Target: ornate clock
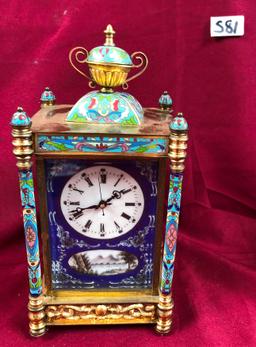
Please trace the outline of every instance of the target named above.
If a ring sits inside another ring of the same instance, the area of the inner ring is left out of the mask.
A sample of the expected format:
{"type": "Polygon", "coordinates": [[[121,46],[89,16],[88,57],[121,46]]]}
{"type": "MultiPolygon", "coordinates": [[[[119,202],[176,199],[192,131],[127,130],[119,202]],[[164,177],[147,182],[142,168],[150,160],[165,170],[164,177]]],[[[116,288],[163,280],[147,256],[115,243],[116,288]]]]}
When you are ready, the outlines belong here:
{"type": "Polygon", "coordinates": [[[72,66],[83,75],[89,78],[91,87],[100,86],[100,90],[91,92],[82,97],[75,105],[55,105],[55,96],[47,87],[41,97],[41,109],[30,119],[22,108],[18,108],[11,121],[14,148],[19,174],[29,276],[29,325],[31,336],[43,335],[47,325],[90,324],[155,323],[157,331],[164,334],[170,331],[173,305],[171,291],[180,205],[182,179],[186,154],[188,125],[181,113],[171,118],[171,98],[166,92],[159,98],[160,109],[154,108],[143,109],[137,100],[126,92],[113,91],[114,87],[121,86],[126,90],[128,82],[143,72],[147,65],[147,58],[142,52],[135,52],[130,56],[123,50],[115,46],[113,41],[114,31],[110,24],[105,31],[106,43],[93,49],[88,53],[82,46],[71,50],[69,58],[72,66]],[[32,156],[34,152],[41,223],[40,227],[43,265],[40,261],[39,242],[32,170],[32,156]],[[89,66],[90,78],[81,69],[81,64],[86,62],[89,66]],[[128,73],[133,68],[142,70],[128,79],[128,73]]]}

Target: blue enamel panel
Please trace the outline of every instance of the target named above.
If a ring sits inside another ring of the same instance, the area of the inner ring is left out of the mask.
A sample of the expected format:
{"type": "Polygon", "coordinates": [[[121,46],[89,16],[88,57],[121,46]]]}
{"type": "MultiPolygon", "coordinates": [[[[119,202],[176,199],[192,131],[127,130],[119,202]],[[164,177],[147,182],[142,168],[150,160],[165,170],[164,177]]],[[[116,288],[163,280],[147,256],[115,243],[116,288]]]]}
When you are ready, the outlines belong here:
{"type": "Polygon", "coordinates": [[[103,152],[118,153],[122,152],[133,153],[150,153],[155,154],[166,153],[168,144],[168,140],[164,138],[145,138],[139,137],[133,138],[124,137],[88,136],[72,136],[50,135],[48,136],[39,134],[37,142],[39,151],[42,152],[46,151],[53,152],[63,151],[78,152],[103,152]]]}
{"type": "Polygon", "coordinates": [[[136,161],[124,160],[120,161],[108,160],[104,160],[104,165],[108,165],[125,171],[137,181],[143,191],[145,203],[142,216],[134,228],[127,233],[111,239],[94,239],[81,234],[74,230],[67,222],[63,215],[60,205],[60,195],[65,185],[70,178],[82,170],[95,165],[103,165],[101,162],[84,159],[45,159],[45,170],[47,190],[47,198],[49,226],[51,259],[52,279],[52,285],[53,289],[92,289],[96,288],[123,289],[130,290],[148,288],[152,288],[153,272],[153,258],[155,242],[155,227],[157,192],[158,168],[158,161],[154,159],[145,161],[141,160],[136,161]],[[121,271],[112,275],[101,268],[96,276],[94,271],[83,273],[72,264],[73,257],[86,257],[87,262],[95,250],[102,250],[102,260],[105,252],[110,257],[120,258],[130,257],[129,271],[121,271]]]}

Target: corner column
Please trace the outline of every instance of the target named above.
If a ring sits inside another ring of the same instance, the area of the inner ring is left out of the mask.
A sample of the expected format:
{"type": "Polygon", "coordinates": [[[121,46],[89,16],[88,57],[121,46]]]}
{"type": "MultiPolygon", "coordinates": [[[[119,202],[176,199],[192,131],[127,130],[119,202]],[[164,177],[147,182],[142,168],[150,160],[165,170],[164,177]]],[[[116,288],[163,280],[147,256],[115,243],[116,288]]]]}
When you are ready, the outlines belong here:
{"type": "Polygon", "coordinates": [[[158,318],[156,327],[156,331],[162,334],[166,334],[170,332],[172,323],[173,299],[172,301],[172,286],[177,236],[179,221],[181,197],[184,163],[186,157],[186,153],[188,137],[188,125],[182,113],[178,113],[176,117],[172,121],[170,125],[170,138],[169,151],[168,155],[170,159],[170,175],[167,214],[162,263],[161,268],[161,274],[159,288],[158,318]]]}
{"type": "Polygon", "coordinates": [[[14,148],[13,152],[17,160],[17,165],[19,172],[19,179],[21,199],[23,214],[23,219],[25,235],[25,241],[28,265],[29,285],[29,302],[28,306],[29,312],[29,324],[30,334],[33,336],[39,336],[45,334],[45,316],[44,307],[41,295],[42,293],[42,282],[40,261],[38,232],[36,214],[36,210],[34,192],[34,186],[32,170],[32,153],[33,155],[32,141],[31,120],[20,106],[17,111],[13,116],[11,122],[13,139],[12,143],[14,148]]]}

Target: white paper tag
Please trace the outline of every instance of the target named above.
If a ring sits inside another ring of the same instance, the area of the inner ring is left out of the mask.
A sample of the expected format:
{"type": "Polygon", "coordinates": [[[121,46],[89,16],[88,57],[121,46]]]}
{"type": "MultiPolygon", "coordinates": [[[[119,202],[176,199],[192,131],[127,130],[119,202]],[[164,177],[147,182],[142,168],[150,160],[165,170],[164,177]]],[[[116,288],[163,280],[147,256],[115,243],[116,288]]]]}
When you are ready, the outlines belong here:
{"type": "Polygon", "coordinates": [[[211,17],[210,20],[210,29],[211,37],[218,37],[239,36],[243,36],[244,34],[244,16],[240,15],[242,16],[225,16],[211,17]]]}

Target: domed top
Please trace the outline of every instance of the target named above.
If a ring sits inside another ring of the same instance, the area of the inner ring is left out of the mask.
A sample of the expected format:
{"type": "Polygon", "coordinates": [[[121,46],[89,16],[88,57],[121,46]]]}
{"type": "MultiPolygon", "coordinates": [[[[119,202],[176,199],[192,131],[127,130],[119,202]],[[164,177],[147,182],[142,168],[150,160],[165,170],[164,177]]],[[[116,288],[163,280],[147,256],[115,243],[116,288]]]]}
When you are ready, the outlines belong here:
{"type": "Polygon", "coordinates": [[[183,113],[178,113],[176,117],[174,117],[170,125],[170,129],[172,130],[187,131],[188,129],[188,124],[186,120],[183,116],[183,113]]]}
{"type": "Polygon", "coordinates": [[[133,64],[131,59],[128,53],[122,49],[118,47],[115,47],[114,40],[113,42],[113,37],[115,33],[112,26],[109,24],[104,32],[106,36],[105,42],[103,46],[99,46],[92,49],[88,54],[87,60],[86,58],[87,63],[99,64],[103,63],[104,64],[112,64],[125,65],[132,66],[133,64]]]}
{"type": "Polygon", "coordinates": [[[73,107],[68,114],[66,120],[69,122],[103,124],[118,123],[127,126],[137,126],[141,124],[143,120],[143,109],[137,100],[130,94],[122,92],[105,93],[97,91],[92,91],[83,96],[73,107]]]}
{"type": "Polygon", "coordinates": [[[11,125],[14,126],[27,126],[31,124],[31,120],[29,116],[24,112],[22,107],[18,107],[16,112],[14,113],[11,121],[11,125]]]}

